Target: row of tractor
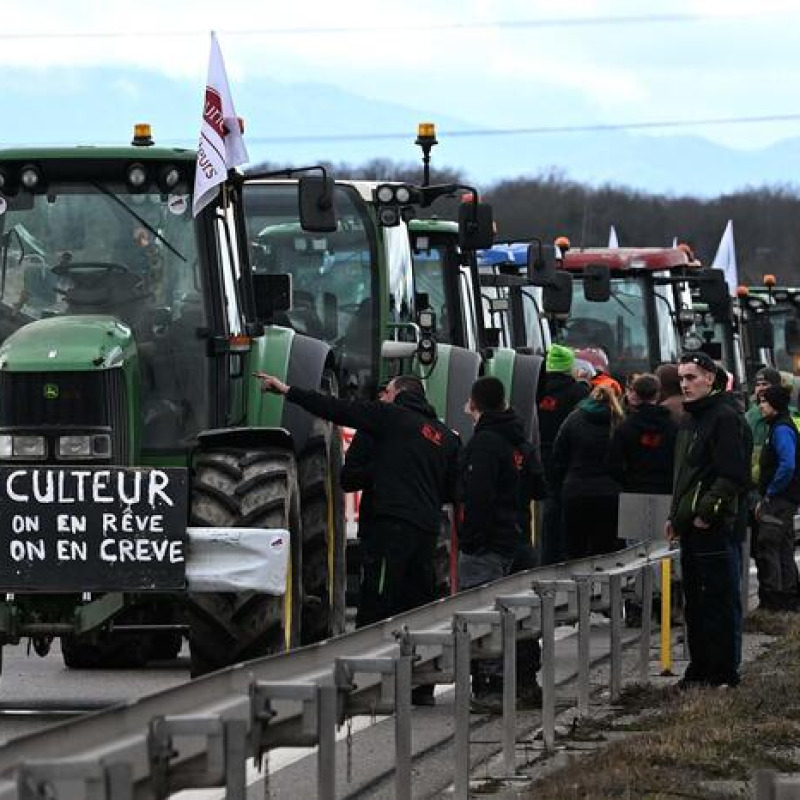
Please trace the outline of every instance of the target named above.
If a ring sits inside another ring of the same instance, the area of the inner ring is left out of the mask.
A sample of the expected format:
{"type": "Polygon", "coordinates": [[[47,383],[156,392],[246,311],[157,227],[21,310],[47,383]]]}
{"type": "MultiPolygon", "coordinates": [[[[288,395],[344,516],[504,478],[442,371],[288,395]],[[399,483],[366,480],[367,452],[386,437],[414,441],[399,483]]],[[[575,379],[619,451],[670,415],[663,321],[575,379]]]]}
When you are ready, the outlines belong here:
{"type": "MultiPolygon", "coordinates": [[[[614,376],[651,370],[690,347],[702,348],[726,363],[741,387],[756,364],[796,350],[796,295],[752,294],[732,302],[720,271],[700,268],[684,248],[576,250],[563,241],[495,244],[492,212],[472,186],[428,184],[379,182],[334,180],[323,167],[230,173],[213,202],[192,217],[195,152],[154,146],[149,130],[140,126],[131,146],[0,151],[0,529],[0,645],[28,639],[42,656],[58,638],[66,665],[80,668],[130,666],[175,656],[188,635],[193,675],[334,635],[344,630],[347,547],[343,499],[339,486],[343,442],[337,430],[275,396],[262,394],[253,373],[268,372],[293,385],[356,398],[372,399],[380,382],[400,373],[418,373],[437,412],[466,441],[472,428],[463,406],[472,382],[482,373],[499,377],[535,441],[537,390],[544,353],[552,341],[603,351],[614,376]],[[426,217],[442,199],[461,196],[457,221],[426,217]]],[[[422,126],[418,143],[436,134],[422,126]]]]}

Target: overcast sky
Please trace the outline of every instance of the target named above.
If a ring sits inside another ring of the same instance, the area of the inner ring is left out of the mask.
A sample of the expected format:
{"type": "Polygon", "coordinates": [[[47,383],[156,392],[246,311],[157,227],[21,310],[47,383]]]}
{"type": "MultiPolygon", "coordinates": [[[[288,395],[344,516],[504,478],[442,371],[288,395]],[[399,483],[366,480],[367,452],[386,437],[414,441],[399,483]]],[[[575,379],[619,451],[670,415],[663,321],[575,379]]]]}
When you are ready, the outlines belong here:
{"type": "MultiPolygon", "coordinates": [[[[651,0],[561,0],[558,4],[541,0],[337,0],[295,0],[287,3],[264,0],[137,0],[134,4],[91,0],[3,0],[3,22],[0,37],[0,82],[17,79],[19,67],[36,69],[37,81],[58,83],[63,66],[84,66],[153,69],[197,84],[200,98],[206,70],[209,30],[217,31],[236,99],[236,79],[264,77],[284,82],[327,82],[361,95],[413,107],[429,108],[477,127],[507,128],[800,114],[800,3],[795,0],[651,0]],[[639,18],[611,24],[612,17],[639,18]]],[[[800,133],[800,117],[795,121],[697,127],[685,130],[737,148],[759,147],[800,133]]],[[[141,92],[141,87],[120,79],[120,91],[141,92]]],[[[4,113],[25,114],[25,109],[5,109],[4,113]]]]}

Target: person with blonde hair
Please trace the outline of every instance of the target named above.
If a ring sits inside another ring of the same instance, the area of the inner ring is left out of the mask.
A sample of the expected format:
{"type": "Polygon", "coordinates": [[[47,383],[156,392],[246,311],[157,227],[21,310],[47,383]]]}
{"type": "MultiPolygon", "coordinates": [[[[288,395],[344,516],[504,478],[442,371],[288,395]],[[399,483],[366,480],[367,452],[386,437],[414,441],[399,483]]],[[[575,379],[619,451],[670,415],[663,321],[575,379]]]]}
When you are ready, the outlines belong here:
{"type": "Polygon", "coordinates": [[[618,537],[618,498],[620,491],[619,483],[612,477],[608,461],[613,432],[624,418],[621,394],[610,384],[601,384],[593,389],[589,397],[582,401],[563,424],[555,441],[553,453],[553,490],[559,492],[563,514],[563,526],[569,559],[573,559],[595,554],[612,552],[622,546],[618,537]]]}

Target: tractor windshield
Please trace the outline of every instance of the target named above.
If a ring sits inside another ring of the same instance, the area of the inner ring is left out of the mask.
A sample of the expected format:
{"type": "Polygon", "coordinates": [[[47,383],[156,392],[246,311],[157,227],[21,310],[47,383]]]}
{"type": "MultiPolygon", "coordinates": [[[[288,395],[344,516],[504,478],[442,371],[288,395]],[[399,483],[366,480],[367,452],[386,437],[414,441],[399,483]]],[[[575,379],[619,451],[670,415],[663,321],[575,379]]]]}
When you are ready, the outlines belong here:
{"type": "Polygon", "coordinates": [[[207,422],[204,343],[196,337],[196,330],[206,325],[189,194],[131,193],[124,183],[104,185],[90,181],[49,184],[45,194],[21,192],[0,202],[0,341],[5,339],[17,329],[36,320],[69,315],[108,315],[116,317],[132,329],[142,364],[143,447],[169,448],[197,432],[207,422]]]}
{"type": "Polygon", "coordinates": [[[611,278],[611,298],[605,302],[588,302],[580,289],[575,291],[570,317],[565,326],[562,338],[564,343],[576,349],[595,348],[602,350],[608,358],[610,372],[616,377],[624,377],[633,373],[650,371],[650,362],[648,344],[648,332],[643,281],[634,277],[618,278],[611,278]]]}
{"type": "Polygon", "coordinates": [[[345,377],[363,385],[367,376],[375,374],[379,320],[377,310],[377,276],[375,246],[370,236],[366,207],[354,190],[346,186],[336,185],[334,199],[339,227],[335,232],[321,234],[302,231],[298,215],[298,192],[296,183],[251,183],[245,185],[245,210],[253,271],[274,274],[289,273],[292,277],[292,308],[284,314],[277,314],[274,321],[314,338],[326,341],[339,355],[345,377]]]}

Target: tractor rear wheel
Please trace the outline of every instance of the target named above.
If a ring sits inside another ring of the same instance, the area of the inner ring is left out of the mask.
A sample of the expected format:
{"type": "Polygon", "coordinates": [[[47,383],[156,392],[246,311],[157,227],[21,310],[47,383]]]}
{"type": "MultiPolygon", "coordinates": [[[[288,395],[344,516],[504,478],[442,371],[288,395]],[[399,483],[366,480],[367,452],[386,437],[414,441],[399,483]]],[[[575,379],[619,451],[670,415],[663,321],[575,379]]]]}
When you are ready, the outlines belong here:
{"type": "Polygon", "coordinates": [[[277,446],[260,450],[232,449],[215,449],[200,453],[195,460],[195,474],[192,490],[191,520],[194,526],[283,528],[289,530],[291,539],[291,560],[285,598],[255,592],[190,594],[188,604],[189,638],[192,676],[197,676],[233,664],[281,651],[298,643],[302,590],[298,577],[301,573],[300,528],[301,523],[296,464],[292,453],[277,446]]]}
{"type": "Polygon", "coordinates": [[[343,496],[339,484],[342,461],[341,435],[339,429],[319,419],[315,419],[307,445],[298,462],[301,496],[303,539],[303,552],[302,556],[304,599],[302,618],[302,644],[314,643],[344,631],[345,615],[345,585],[344,566],[345,530],[343,496]]]}

